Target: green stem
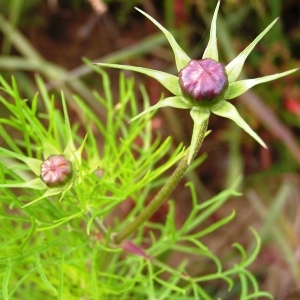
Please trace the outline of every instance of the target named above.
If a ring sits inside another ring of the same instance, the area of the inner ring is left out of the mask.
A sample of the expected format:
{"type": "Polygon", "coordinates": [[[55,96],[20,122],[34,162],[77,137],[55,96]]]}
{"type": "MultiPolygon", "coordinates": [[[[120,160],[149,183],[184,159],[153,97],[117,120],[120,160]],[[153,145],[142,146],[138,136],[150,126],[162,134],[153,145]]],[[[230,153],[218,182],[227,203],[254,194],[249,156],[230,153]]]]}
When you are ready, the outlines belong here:
{"type": "MultiPolygon", "coordinates": [[[[142,213],[137,216],[136,219],[121,231],[114,236],[114,243],[119,244],[124,240],[133,233],[154,214],[174,189],[181,179],[189,165],[188,162],[189,152],[183,158],[171,176],[157,194],[150,203],[142,212],[142,213]]],[[[208,120],[203,123],[201,127],[195,148],[194,155],[195,156],[199,150],[201,146],[204,139],[208,123],[208,120]]]]}

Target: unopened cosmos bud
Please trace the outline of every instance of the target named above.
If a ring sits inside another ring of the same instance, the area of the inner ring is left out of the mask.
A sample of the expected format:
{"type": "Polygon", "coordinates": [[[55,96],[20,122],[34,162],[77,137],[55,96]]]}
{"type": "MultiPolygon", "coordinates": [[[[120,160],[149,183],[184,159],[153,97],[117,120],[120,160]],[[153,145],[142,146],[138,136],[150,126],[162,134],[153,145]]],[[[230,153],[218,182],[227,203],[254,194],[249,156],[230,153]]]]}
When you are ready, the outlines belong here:
{"type": "Polygon", "coordinates": [[[179,82],[183,95],[194,102],[197,105],[205,107],[211,107],[221,101],[225,93],[228,86],[228,80],[225,68],[222,64],[210,58],[198,60],[191,60],[184,68],[180,70],[178,77],[179,77],[179,82]]]}
{"type": "Polygon", "coordinates": [[[49,187],[55,187],[62,186],[71,178],[72,174],[72,165],[70,161],[66,159],[63,155],[53,155],[49,157],[42,163],[41,168],[41,175],[40,175],[43,182],[49,187]]]}

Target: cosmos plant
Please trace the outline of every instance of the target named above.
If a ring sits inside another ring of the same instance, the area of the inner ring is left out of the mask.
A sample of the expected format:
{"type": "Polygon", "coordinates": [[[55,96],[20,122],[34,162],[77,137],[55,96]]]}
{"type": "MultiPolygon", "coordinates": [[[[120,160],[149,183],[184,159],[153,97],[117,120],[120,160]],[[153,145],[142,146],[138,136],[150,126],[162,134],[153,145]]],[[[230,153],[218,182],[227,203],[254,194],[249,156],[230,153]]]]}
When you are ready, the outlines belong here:
{"type": "Polygon", "coordinates": [[[277,22],[278,18],[273,21],[256,39],[225,67],[219,62],[217,44],[216,29],[217,16],[220,5],[220,0],[219,0],[214,13],[211,25],[209,41],[201,60],[194,60],[189,57],[178,44],[171,33],[153,18],[143,11],[137,8],[136,9],[156,25],[164,34],[168,40],[174,53],[176,66],[178,71],[178,76],[155,70],[141,67],[115,64],[99,63],[95,65],[139,72],[149,76],[160,82],[173,96],[165,98],[154,105],[148,108],[131,120],[131,122],[154,110],[164,107],[171,107],[190,110],[190,114],[194,122],[194,126],[190,145],[188,153],[182,160],[174,172],[159,192],[141,214],[126,228],[115,236],[115,240],[117,243],[122,241],[136,230],[156,211],[173,190],[182,177],[185,171],[199,150],[205,137],[209,117],[212,113],[232,120],[250,135],[262,146],[267,148],[266,144],[251,128],[240,115],[235,107],[228,101],[239,96],[244,93],[252,87],[258,84],[274,80],[292,73],[299,69],[293,69],[285,72],[254,79],[241,80],[237,80],[242,70],[245,60],[257,44],[262,38],[273,26],[277,22]]]}
{"type": "Polygon", "coordinates": [[[171,33],[148,14],[137,8],[136,9],[150,20],[164,33],[170,44],[174,53],[176,66],[179,74],[176,76],[163,72],[147,68],[114,64],[98,63],[101,66],[134,71],[145,74],[159,81],[165,88],[171,92],[174,96],[165,98],[135,117],[132,121],[156,109],[169,106],[174,108],[189,109],[192,118],[194,122],[194,126],[189,154],[188,163],[190,163],[196,152],[200,132],[203,127],[206,129],[208,120],[211,113],[233,120],[239,126],[243,129],[261,145],[266,148],[266,144],[262,140],[250,127],[239,114],[235,107],[228,101],[239,96],[255,85],[265,82],[271,81],[290,74],[299,69],[294,69],[281,73],[254,79],[241,80],[237,80],[241,72],[246,59],[256,45],[261,39],[273,26],[277,22],[278,18],[273,21],[256,39],[225,67],[219,62],[218,57],[216,30],[216,26],[217,16],[220,5],[220,0],[219,0],[214,13],[211,26],[209,42],[201,60],[192,60],[182,49],[177,43],[171,33]]]}
{"type": "Polygon", "coordinates": [[[107,74],[100,69],[105,97],[96,97],[107,113],[107,126],[99,120],[99,116],[79,97],[74,97],[82,112],[83,127],[89,135],[81,138],[81,123],[71,127],[64,96],[62,92],[63,114],[56,112],[54,98],[50,98],[42,81],[38,81],[47,112],[46,120],[39,119],[38,102],[38,93],[29,104],[20,97],[15,79],[12,80],[12,89],[0,78],[0,85],[8,99],[0,99],[10,112],[8,119],[1,119],[0,130],[12,151],[0,147],[0,189],[6,190],[1,199],[4,203],[1,215],[3,231],[2,263],[7,262],[2,287],[3,299],[9,299],[29,277],[29,292],[33,282],[38,288],[39,280],[43,286],[40,291],[50,293],[60,299],[69,299],[71,294],[85,293],[91,299],[114,297],[141,299],[141,294],[148,298],[172,298],[173,292],[180,294],[179,299],[193,293],[196,298],[211,299],[209,292],[220,295],[218,285],[210,286],[205,283],[210,281],[222,280],[228,284],[228,290],[234,294],[240,290],[240,299],[270,297],[268,293],[260,292],[256,279],[247,269],[257,256],[261,245],[258,235],[252,229],[257,245],[250,255],[237,243],[232,244],[241,255],[241,260],[227,269],[216,255],[201,242],[202,237],[224,225],[234,218],[235,212],[206,227],[204,221],[231,196],[237,195],[238,180],[228,189],[202,203],[198,202],[193,184],[189,184],[192,200],[192,210],[180,229],[176,222],[175,205],[170,201],[170,209],[165,224],[152,228],[161,230],[161,237],[156,238],[156,234],[150,235],[151,252],[145,251],[130,238],[138,230],[137,242],[144,238],[144,224],[158,209],[169,196],[198,152],[205,137],[209,118],[212,113],[232,120],[263,146],[267,146],[242,118],[229,100],[240,95],[256,84],[273,80],[292,73],[297,69],[282,73],[250,80],[237,80],[247,57],[258,42],[271,28],[277,20],[270,24],[251,44],[226,66],[219,62],[216,35],[216,20],[220,4],[219,0],[212,19],[209,43],[201,60],[192,60],[178,45],[171,33],[145,12],[138,10],[155,24],[166,36],[174,52],[178,76],[146,68],[111,64],[98,64],[103,66],[135,71],[145,74],[159,81],[173,95],[164,99],[137,115],[133,84],[121,75],[119,108],[116,112],[107,74]],[[189,110],[194,123],[194,128],[189,149],[178,148],[161,168],[152,168],[171,147],[171,141],[160,147],[152,146],[151,126],[144,127],[147,120],[140,120],[141,127],[131,123],[126,129],[128,103],[133,121],[156,109],[168,106],[189,110]],[[201,267],[194,278],[189,273],[185,259],[174,268],[164,263],[171,250],[204,257],[212,261],[215,267],[201,267]],[[154,198],[148,203],[149,192],[167,177],[151,183],[181,158],[181,161],[154,198]],[[126,199],[137,204],[124,219],[115,214],[113,209],[126,199]],[[15,141],[3,129],[2,124],[12,126],[23,133],[24,139],[15,141]],[[12,197],[11,191],[5,189],[16,188],[37,190],[37,194],[26,190],[24,194],[18,193],[12,197]],[[97,128],[103,136],[103,150],[99,151],[99,142],[93,132],[97,128]],[[131,252],[139,257],[135,260],[119,251],[131,252]],[[143,142],[142,147],[132,144],[141,137],[143,142]],[[106,227],[106,221],[112,220],[115,227],[106,227]],[[160,275],[170,273],[166,281],[160,275]],[[82,234],[85,224],[88,237],[82,234]],[[15,105],[10,104],[11,96],[15,101],[15,105]],[[142,155],[135,159],[140,148],[142,155]],[[18,206],[24,210],[16,214],[18,206]],[[68,221],[68,225],[57,229],[68,221]],[[33,236],[34,231],[41,234],[33,236]],[[204,274],[206,270],[213,273],[204,274]],[[238,277],[239,283],[234,285],[238,277]]]}

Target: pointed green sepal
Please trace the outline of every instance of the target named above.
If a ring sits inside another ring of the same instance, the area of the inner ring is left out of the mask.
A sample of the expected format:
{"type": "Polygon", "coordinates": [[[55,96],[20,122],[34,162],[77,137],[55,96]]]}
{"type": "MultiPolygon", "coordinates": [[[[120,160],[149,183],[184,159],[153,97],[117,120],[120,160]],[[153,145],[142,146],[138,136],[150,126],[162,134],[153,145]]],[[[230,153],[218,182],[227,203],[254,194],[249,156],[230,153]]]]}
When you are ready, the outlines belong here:
{"type": "Polygon", "coordinates": [[[243,80],[234,82],[229,85],[228,91],[225,97],[227,99],[232,99],[239,96],[244,93],[251,88],[256,85],[262,83],[275,80],[282,77],[286,76],[298,70],[299,69],[293,69],[288,71],[263,77],[252,79],[243,80]]]}
{"type": "MultiPolygon", "coordinates": [[[[198,142],[199,137],[202,130],[206,130],[206,128],[203,129],[204,123],[208,120],[210,115],[210,111],[208,110],[199,109],[198,107],[193,107],[190,112],[190,114],[194,122],[191,144],[189,149],[188,164],[190,164],[196,153],[195,152],[196,146],[198,142]]],[[[207,126],[206,124],[205,127],[207,126]]]]}
{"type": "Polygon", "coordinates": [[[169,97],[164,99],[160,101],[156,104],[146,109],[138,115],[131,119],[130,122],[134,121],[148,113],[149,113],[154,110],[165,107],[171,107],[183,109],[188,109],[192,108],[193,104],[191,103],[183,97],[173,96],[175,97],[169,97]]]}
{"type": "MultiPolygon", "coordinates": [[[[75,151],[70,147],[67,146],[64,153],[68,159],[72,162],[74,161],[78,166],[78,168],[81,164],[82,156],[82,152],[84,148],[84,146],[88,136],[88,134],[87,133],[84,139],[79,148],[75,151]]],[[[72,145],[74,146],[73,139],[72,141],[72,145]]]]}
{"type": "Polygon", "coordinates": [[[239,114],[237,110],[233,105],[226,101],[224,101],[221,105],[211,111],[215,114],[232,120],[239,126],[243,129],[251,136],[261,145],[265,148],[267,148],[266,144],[262,141],[262,140],[251,128],[242,118],[239,114]]]}
{"type": "Polygon", "coordinates": [[[187,65],[190,60],[189,56],[186,54],[178,44],[171,33],[166,29],[158,22],[153,18],[149,15],[143,11],[137,8],[134,8],[137,10],[145,16],[151,21],[164,33],[170,44],[174,53],[177,70],[179,71],[184,67],[187,65]]]}
{"type": "Polygon", "coordinates": [[[36,159],[28,157],[22,155],[6,149],[1,147],[0,148],[0,154],[4,156],[5,157],[13,157],[23,162],[31,169],[33,173],[39,176],[40,174],[40,169],[42,162],[41,160],[36,159]]]}
{"type": "Polygon", "coordinates": [[[215,59],[213,60],[218,61],[218,53],[217,44],[216,29],[217,17],[220,5],[220,0],[219,0],[216,7],[211,24],[210,35],[209,41],[202,58],[204,59],[207,58],[215,59]]]}
{"type": "Polygon", "coordinates": [[[44,183],[40,178],[36,178],[34,179],[29,181],[16,183],[10,183],[0,184],[0,188],[27,188],[37,190],[45,190],[47,187],[44,183]]]}
{"type": "Polygon", "coordinates": [[[251,44],[247,47],[233,60],[226,66],[226,70],[228,77],[229,84],[233,82],[237,79],[240,74],[243,67],[245,61],[248,56],[254,48],[256,45],[262,38],[273,26],[277,21],[279,19],[277,18],[258,36],[257,37],[251,44]]]}
{"type": "Polygon", "coordinates": [[[60,155],[61,153],[62,152],[58,150],[52,143],[47,140],[43,140],[45,141],[42,141],[43,149],[43,153],[44,159],[47,159],[49,156],[54,155],[60,155]]]}
{"type": "Polygon", "coordinates": [[[94,64],[97,65],[104,67],[116,68],[119,69],[133,71],[141,73],[149,76],[155,79],[159,82],[168,90],[173,94],[177,96],[181,96],[182,95],[180,87],[178,81],[178,77],[164,72],[146,68],[133,66],[115,64],[99,63],[94,64]]]}

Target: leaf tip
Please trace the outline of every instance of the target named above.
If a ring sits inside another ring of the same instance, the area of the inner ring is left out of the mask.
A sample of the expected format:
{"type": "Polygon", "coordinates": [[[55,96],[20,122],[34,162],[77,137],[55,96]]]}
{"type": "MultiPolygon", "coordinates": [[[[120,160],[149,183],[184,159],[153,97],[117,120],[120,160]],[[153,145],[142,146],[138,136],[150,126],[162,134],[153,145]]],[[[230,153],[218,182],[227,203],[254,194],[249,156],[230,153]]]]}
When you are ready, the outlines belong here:
{"type": "Polygon", "coordinates": [[[141,13],[144,13],[142,10],[135,6],[134,9],[141,13]]]}
{"type": "Polygon", "coordinates": [[[259,139],[255,139],[264,149],[268,150],[269,149],[265,142],[260,138],[259,139]]]}

